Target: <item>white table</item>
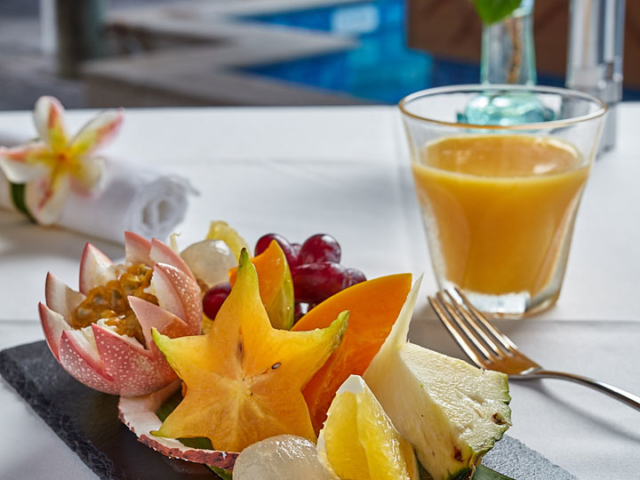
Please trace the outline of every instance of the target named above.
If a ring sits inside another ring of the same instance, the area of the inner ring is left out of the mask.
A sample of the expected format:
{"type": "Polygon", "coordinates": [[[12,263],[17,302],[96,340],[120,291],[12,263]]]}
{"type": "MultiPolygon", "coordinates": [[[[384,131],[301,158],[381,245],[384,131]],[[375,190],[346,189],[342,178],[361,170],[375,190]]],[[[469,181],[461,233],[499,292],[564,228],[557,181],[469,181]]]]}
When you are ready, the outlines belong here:
{"type": "MultiPolygon", "coordinates": [[[[436,289],[409,174],[404,138],[396,109],[388,107],[350,107],[346,108],[208,109],[165,109],[128,111],[123,132],[107,153],[141,163],[151,162],[177,170],[191,179],[201,195],[194,199],[180,236],[181,246],[203,238],[210,219],[226,219],[252,243],[265,232],[276,231],[297,242],[316,232],[331,232],[342,243],[344,264],[361,268],[370,277],[399,272],[425,273],[422,296],[436,289]]],[[[596,377],[640,394],[640,300],[638,278],[640,271],[640,235],[639,212],[640,143],[636,128],[640,120],[640,105],[629,104],[620,109],[618,150],[597,161],[579,213],[564,290],[557,306],[536,319],[502,324],[515,341],[543,365],[596,377]]],[[[511,384],[514,427],[509,432],[581,479],[640,478],[640,413],[585,388],[555,381],[530,384],[511,384]]],[[[87,239],[66,231],[38,229],[13,213],[0,211],[0,349],[42,338],[35,306],[43,297],[44,278],[48,269],[75,287],[79,255],[87,239]]],[[[92,479],[96,478],[2,380],[0,386],[1,424],[4,434],[0,442],[0,479],[92,479]]],[[[461,354],[422,300],[414,320],[411,335],[413,341],[456,356],[461,354]]],[[[33,132],[30,112],[0,113],[0,132],[22,136],[33,132]]],[[[123,255],[122,247],[97,240],[91,240],[114,259],[123,255]]],[[[81,125],[93,112],[69,112],[71,129],[81,125]]]]}

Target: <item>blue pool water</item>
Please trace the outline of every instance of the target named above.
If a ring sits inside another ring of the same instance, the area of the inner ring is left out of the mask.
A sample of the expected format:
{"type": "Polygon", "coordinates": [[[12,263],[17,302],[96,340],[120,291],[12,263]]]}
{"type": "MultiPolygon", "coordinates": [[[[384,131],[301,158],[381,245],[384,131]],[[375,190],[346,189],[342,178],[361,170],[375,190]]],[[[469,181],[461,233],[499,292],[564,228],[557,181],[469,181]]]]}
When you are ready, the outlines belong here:
{"type": "MultiPolygon", "coordinates": [[[[403,0],[377,0],[368,2],[308,10],[249,17],[244,19],[277,25],[316,30],[358,39],[359,47],[351,51],[246,69],[251,72],[288,81],[352,94],[357,97],[393,104],[408,93],[433,85],[435,60],[431,55],[407,48],[405,37],[405,8],[403,0]]],[[[464,76],[462,82],[478,82],[478,66],[462,66],[464,76]]]]}
{"type": "MultiPolygon", "coordinates": [[[[435,58],[427,53],[409,49],[406,44],[406,16],[404,0],[364,0],[360,3],[267,15],[243,17],[246,20],[284,26],[329,32],[336,35],[349,36],[358,40],[359,47],[351,51],[250,68],[245,71],[290,82],[336,91],[345,92],[357,97],[383,103],[395,103],[409,93],[434,86],[469,83],[479,83],[479,65],[450,62],[435,58]]],[[[539,75],[539,84],[563,86],[565,79],[539,75]]],[[[638,92],[625,91],[625,99],[640,99],[638,92]]]]}

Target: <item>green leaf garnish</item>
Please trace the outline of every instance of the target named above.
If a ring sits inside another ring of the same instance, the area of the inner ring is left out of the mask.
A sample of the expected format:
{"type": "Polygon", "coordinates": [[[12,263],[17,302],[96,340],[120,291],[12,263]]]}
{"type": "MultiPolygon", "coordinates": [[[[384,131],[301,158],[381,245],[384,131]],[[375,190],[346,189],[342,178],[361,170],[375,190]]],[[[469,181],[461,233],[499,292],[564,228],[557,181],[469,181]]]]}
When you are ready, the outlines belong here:
{"type": "Polygon", "coordinates": [[[213,466],[208,466],[213,472],[223,480],[232,480],[232,474],[230,471],[213,466]]]}
{"type": "Polygon", "coordinates": [[[510,477],[508,477],[492,470],[482,465],[477,467],[473,477],[474,480],[514,480],[510,477]]]}
{"type": "Polygon", "coordinates": [[[155,413],[162,422],[171,414],[183,399],[181,390],[179,389],[161,405],[155,413]]]}
{"type": "Polygon", "coordinates": [[[11,182],[10,185],[11,198],[14,205],[17,210],[27,216],[32,223],[37,223],[35,219],[30,212],[27,207],[26,202],[26,184],[17,184],[11,182]]]}
{"type": "MultiPolygon", "coordinates": [[[[473,476],[473,480],[513,480],[512,478],[505,476],[486,467],[482,465],[478,465],[473,476]]],[[[419,465],[419,476],[420,480],[433,480],[433,479],[420,463],[419,465]]],[[[466,477],[469,471],[466,471],[461,474],[461,477],[466,477]]]]}
{"type": "Polygon", "coordinates": [[[520,6],[522,0],[470,0],[474,3],[477,13],[484,24],[489,25],[502,20],[507,17],[520,6]]]}

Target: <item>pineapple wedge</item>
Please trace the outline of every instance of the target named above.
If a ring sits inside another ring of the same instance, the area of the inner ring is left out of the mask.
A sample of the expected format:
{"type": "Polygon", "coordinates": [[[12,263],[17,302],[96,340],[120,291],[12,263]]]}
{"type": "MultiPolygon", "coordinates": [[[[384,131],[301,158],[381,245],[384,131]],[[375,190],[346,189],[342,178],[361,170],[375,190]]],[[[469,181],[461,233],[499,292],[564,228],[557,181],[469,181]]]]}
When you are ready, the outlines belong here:
{"type": "Polygon", "coordinates": [[[461,360],[449,357],[407,342],[407,335],[420,284],[419,279],[408,297],[394,326],[385,342],[365,373],[364,378],[402,436],[414,446],[419,461],[435,480],[459,480],[470,477],[484,454],[494,446],[511,424],[507,375],[496,372],[478,369],[461,360]]]}

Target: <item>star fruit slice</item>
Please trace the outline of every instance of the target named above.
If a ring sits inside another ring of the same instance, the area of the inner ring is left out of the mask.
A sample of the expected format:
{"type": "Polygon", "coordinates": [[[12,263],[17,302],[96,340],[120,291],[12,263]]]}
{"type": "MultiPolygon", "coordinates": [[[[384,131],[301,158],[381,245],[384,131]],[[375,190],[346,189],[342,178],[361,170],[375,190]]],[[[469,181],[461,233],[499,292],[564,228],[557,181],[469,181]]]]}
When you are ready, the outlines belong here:
{"type": "Polygon", "coordinates": [[[317,448],[321,461],[333,472],[343,479],[358,480],[415,480],[419,478],[417,462],[412,445],[400,435],[376,398],[360,376],[351,375],[338,390],[329,410],[327,419],[320,434],[317,448]]]}
{"type": "Polygon", "coordinates": [[[153,434],[160,437],[177,438],[208,438],[216,450],[239,452],[248,446],[269,437],[282,434],[299,435],[312,441],[316,439],[308,409],[301,390],[338,346],[347,327],[348,313],[343,311],[329,327],[306,332],[290,332],[273,328],[260,298],[257,273],[250,261],[247,252],[243,250],[236,282],[229,296],[221,308],[209,333],[205,335],[171,339],[154,331],[154,340],[184,384],[186,392],[184,399],[153,434]]]}

